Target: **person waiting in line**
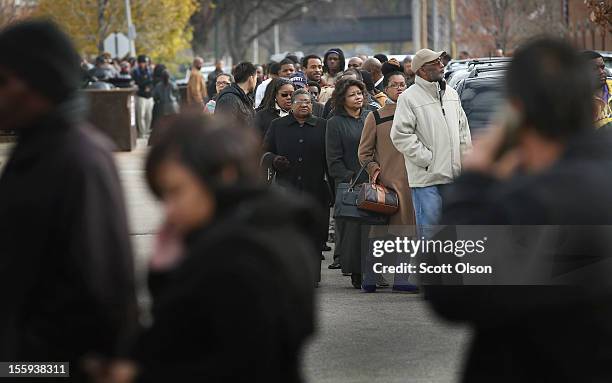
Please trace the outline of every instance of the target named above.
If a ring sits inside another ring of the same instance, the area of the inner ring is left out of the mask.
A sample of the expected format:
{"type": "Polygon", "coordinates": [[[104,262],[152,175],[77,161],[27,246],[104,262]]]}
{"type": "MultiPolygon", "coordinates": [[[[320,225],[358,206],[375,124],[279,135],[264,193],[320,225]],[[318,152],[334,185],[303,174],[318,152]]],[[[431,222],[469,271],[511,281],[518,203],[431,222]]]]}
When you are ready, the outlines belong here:
{"type": "Polygon", "coordinates": [[[233,83],[233,78],[231,74],[221,73],[216,76],[215,85],[215,95],[206,105],[205,112],[210,114],[214,114],[215,109],[216,105],[216,100],[219,93],[224,89],[229,86],[233,83]]]}
{"type": "Polygon", "coordinates": [[[214,114],[228,120],[234,120],[237,124],[247,128],[252,128],[254,123],[255,111],[253,105],[253,101],[249,94],[254,91],[257,82],[256,69],[252,63],[248,62],[242,62],[235,66],[232,71],[232,75],[234,76],[235,82],[223,89],[218,95],[214,114]]]}
{"type": "MultiPolygon", "coordinates": [[[[394,146],[390,137],[390,133],[394,117],[397,99],[407,87],[405,77],[401,71],[387,73],[383,81],[385,92],[388,98],[389,102],[380,109],[372,112],[367,116],[361,137],[358,152],[359,161],[362,166],[368,165],[366,169],[371,178],[377,180],[381,184],[397,193],[399,202],[399,208],[398,212],[390,216],[389,226],[371,227],[371,237],[383,237],[389,234],[397,236],[404,236],[409,235],[414,236],[414,232],[408,226],[414,227],[415,219],[410,190],[403,156],[394,146]]],[[[397,276],[393,286],[393,291],[404,291],[413,292],[417,290],[415,286],[404,281],[400,282],[397,276]]],[[[376,291],[375,279],[364,281],[364,291],[371,292],[376,291]]]]}
{"type": "Polygon", "coordinates": [[[345,59],[344,52],[339,48],[334,48],[327,51],[324,56],[323,65],[323,77],[322,75],[323,86],[329,86],[333,87],[335,83],[339,78],[341,74],[345,69],[345,59]]]}
{"type": "Polygon", "coordinates": [[[320,95],[320,102],[325,104],[332,96],[334,85],[340,78],[345,68],[345,61],[344,54],[341,49],[335,48],[327,51],[324,56],[323,67],[323,75],[320,83],[323,88],[320,95]]]}
{"type": "Polygon", "coordinates": [[[382,65],[380,61],[376,58],[370,58],[364,62],[361,69],[367,71],[371,74],[374,85],[380,93],[384,91],[382,84],[383,78],[382,69],[382,65]]]}
{"type": "MultiPolygon", "coordinates": [[[[319,97],[327,100],[324,104],[324,113],[323,111],[324,118],[328,119],[332,116],[334,107],[333,95],[335,88],[326,87],[321,89],[321,93],[319,97]]],[[[361,72],[359,70],[351,69],[347,69],[340,76],[338,81],[343,80],[350,79],[354,79],[359,81],[363,80],[361,72]]],[[[366,100],[364,97],[364,101],[366,100]]]]}
{"type": "Polygon", "coordinates": [[[307,84],[307,89],[312,96],[313,108],[313,115],[318,117],[323,118],[324,110],[324,104],[319,102],[319,97],[321,90],[320,84],[314,81],[309,81],[307,84]]]}
{"type": "Polygon", "coordinates": [[[278,118],[287,116],[291,110],[291,97],[295,89],[293,84],[290,80],[283,78],[275,78],[269,85],[266,90],[266,94],[255,116],[255,126],[262,138],[265,137],[267,131],[272,121],[278,118]]]}
{"type": "Polygon", "coordinates": [[[279,64],[280,64],[279,77],[290,79],[296,71],[295,68],[295,62],[288,58],[284,58],[286,59],[281,60],[279,64]]]}
{"type": "Polygon", "coordinates": [[[255,96],[255,101],[254,105],[256,109],[259,107],[264,97],[266,88],[271,81],[275,78],[279,77],[280,64],[276,62],[272,62],[267,65],[268,72],[268,78],[262,82],[256,87],[255,96]]]}
{"type": "MultiPolygon", "coordinates": [[[[357,175],[361,167],[358,157],[358,149],[365,120],[369,111],[364,108],[363,103],[367,92],[363,83],[354,79],[345,79],[338,81],[334,95],[335,114],[327,121],[326,134],[326,153],[329,171],[336,185],[343,183],[351,182],[357,175]]],[[[341,267],[344,274],[351,274],[352,285],[360,290],[362,281],[361,270],[361,225],[356,222],[336,219],[336,250],[334,256],[334,262],[328,267],[334,269],[341,267]]],[[[367,181],[367,173],[363,172],[362,177],[356,181],[360,183],[367,181]]]]}
{"type": "Polygon", "coordinates": [[[353,57],[349,59],[347,66],[347,68],[357,69],[358,70],[362,69],[363,61],[361,58],[357,57],[353,57]]]}
{"type": "Polygon", "coordinates": [[[328,235],[330,194],[327,182],[328,175],[326,157],[325,137],[326,121],[312,114],[312,100],[309,92],[304,89],[297,89],[291,97],[291,113],[284,117],[272,121],[264,139],[264,161],[274,168],[276,172],[275,184],[280,187],[290,188],[290,193],[298,193],[298,197],[312,198],[316,201],[318,206],[317,213],[322,217],[316,234],[319,238],[320,250],[325,250],[328,235]]]}
{"type": "Polygon", "coordinates": [[[312,81],[317,83],[320,88],[323,71],[323,67],[321,58],[316,55],[312,54],[304,57],[302,63],[303,71],[308,81],[312,81]]]}
{"type": "Polygon", "coordinates": [[[365,102],[368,109],[376,110],[380,108],[385,105],[387,98],[384,92],[380,92],[375,86],[371,75],[368,71],[360,70],[364,84],[366,87],[367,93],[365,102]]]}

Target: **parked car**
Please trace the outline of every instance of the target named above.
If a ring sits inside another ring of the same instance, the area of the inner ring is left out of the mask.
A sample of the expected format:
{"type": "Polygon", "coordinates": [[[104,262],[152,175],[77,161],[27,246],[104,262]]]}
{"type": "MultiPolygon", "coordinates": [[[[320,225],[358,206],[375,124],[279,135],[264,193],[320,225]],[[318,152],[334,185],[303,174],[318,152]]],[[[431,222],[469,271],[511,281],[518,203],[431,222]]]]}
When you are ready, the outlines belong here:
{"type": "Polygon", "coordinates": [[[608,71],[608,74],[612,72],[612,51],[598,51],[598,53],[602,55],[604,59],[604,62],[608,71]]]}
{"type": "Polygon", "coordinates": [[[504,100],[504,79],[507,67],[496,67],[482,67],[473,69],[465,79],[460,80],[456,88],[460,98],[462,106],[467,116],[470,128],[472,134],[477,134],[483,129],[487,127],[495,113],[504,100]]]}
{"type": "Polygon", "coordinates": [[[468,77],[473,70],[477,68],[486,67],[503,67],[507,66],[511,62],[511,58],[500,57],[502,58],[481,58],[468,60],[466,68],[459,68],[452,73],[447,79],[449,85],[456,89],[460,81],[468,77]]]}

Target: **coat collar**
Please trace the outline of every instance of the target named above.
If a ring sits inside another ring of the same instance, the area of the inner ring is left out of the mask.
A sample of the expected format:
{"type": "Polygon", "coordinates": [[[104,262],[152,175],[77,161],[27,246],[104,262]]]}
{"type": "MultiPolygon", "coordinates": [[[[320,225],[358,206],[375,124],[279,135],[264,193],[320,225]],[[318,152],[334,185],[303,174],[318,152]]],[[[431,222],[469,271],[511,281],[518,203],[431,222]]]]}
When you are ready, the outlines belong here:
{"type": "Polygon", "coordinates": [[[437,82],[430,82],[426,80],[419,76],[415,76],[415,84],[425,91],[428,94],[437,99],[438,98],[439,86],[437,82]]]}
{"type": "MultiPolygon", "coordinates": [[[[313,115],[311,115],[305,122],[304,124],[307,124],[312,126],[316,126],[317,122],[317,117],[313,115]]],[[[299,125],[299,123],[295,118],[291,112],[287,117],[291,119],[291,123],[295,123],[299,125]]]]}

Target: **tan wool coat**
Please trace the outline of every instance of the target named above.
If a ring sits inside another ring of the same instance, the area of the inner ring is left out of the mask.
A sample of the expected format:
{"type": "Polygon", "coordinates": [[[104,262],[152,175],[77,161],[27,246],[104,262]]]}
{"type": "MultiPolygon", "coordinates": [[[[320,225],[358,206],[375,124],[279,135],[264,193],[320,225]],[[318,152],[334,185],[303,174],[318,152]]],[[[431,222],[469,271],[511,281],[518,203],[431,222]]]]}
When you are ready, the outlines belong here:
{"type": "Polygon", "coordinates": [[[396,149],[391,140],[390,135],[396,104],[389,104],[378,110],[380,117],[384,122],[376,126],[374,111],[367,116],[363,130],[358,151],[359,160],[362,165],[369,161],[374,160],[367,167],[368,174],[372,177],[376,171],[381,170],[378,179],[381,184],[395,191],[398,195],[400,210],[390,218],[390,225],[415,225],[414,209],[403,155],[396,149]]]}

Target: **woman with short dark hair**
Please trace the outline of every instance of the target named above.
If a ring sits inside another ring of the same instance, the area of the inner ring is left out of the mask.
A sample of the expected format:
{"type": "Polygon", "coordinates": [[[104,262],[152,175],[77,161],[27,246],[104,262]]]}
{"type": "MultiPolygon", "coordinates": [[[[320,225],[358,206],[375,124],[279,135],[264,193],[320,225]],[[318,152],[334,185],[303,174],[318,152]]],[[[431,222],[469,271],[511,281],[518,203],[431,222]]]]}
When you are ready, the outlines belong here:
{"type": "MultiPolygon", "coordinates": [[[[352,79],[338,81],[335,88],[333,102],[335,109],[334,116],[328,120],[326,130],[326,149],[329,172],[336,184],[351,182],[357,175],[361,167],[358,157],[358,149],[365,120],[369,111],[364,109],[363,104],[366,91],[364,84],[360,81],[352,79]]],[[[361,251],[361,229],[359,223],[340,220],[336,219],[336,242],[335,261],[329,268],[340,268],[336,259],[340,257],[340,262],[343,273],[351,274],[352,283],[355,288],[361,288],[361,261],[360,257],[361,251]]],[[[367,182],[367,175],[364,171],[358,182],[367,182]]]]}
{"type": "Polygon", "coordinates": [[[146,164],[146,178],[151,189],[164,205],[165,217],[164,232],[178,238],[182,251],[157,252],[150,261],[149,285],[153,300],[152,310],[153,324],[142,336],[135,352],[139,382],[300,382],[300,353],[305,340],[314,330],[314,292],[316,269],[319,264],[318,242],[312,233],[317,224],[311,205],[262,186],[257,179],[258,139],[254,133],[230,125],[223,126],[209,116],[181,116],[167,129],[163,131],[158,144],[151,149],[146,164]]]}

